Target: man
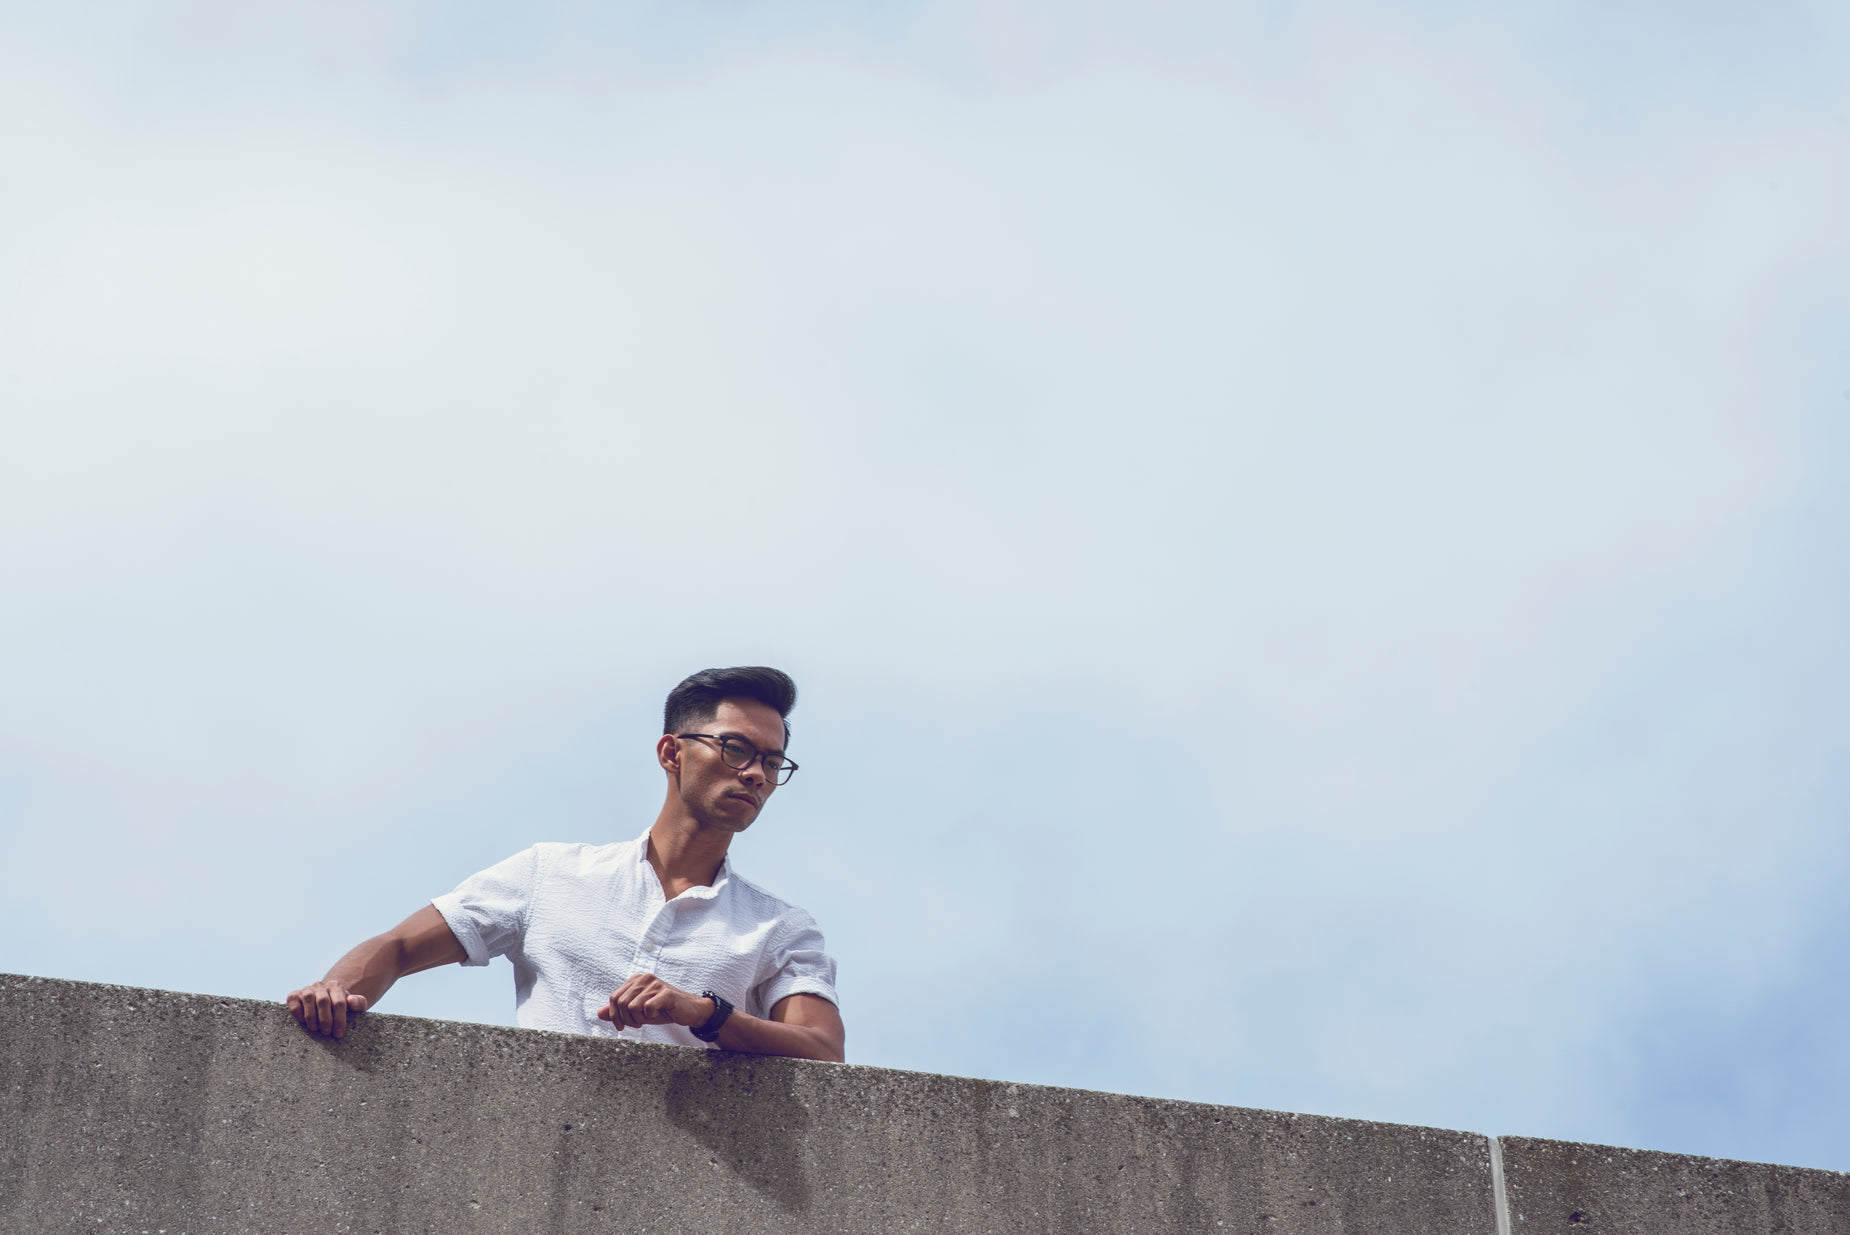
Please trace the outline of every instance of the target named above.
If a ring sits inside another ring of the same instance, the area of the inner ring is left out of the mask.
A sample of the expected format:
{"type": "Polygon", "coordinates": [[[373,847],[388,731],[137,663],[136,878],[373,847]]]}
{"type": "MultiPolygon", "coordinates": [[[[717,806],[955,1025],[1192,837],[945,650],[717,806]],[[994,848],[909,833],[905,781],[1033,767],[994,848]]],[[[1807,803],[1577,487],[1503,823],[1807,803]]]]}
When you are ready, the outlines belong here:
{"type": "Polygon", "coordinates": [[[466,880],[389,931],[355,946],[320,981],[290,993],[286,1005],[307,1032],[342,1038],[352,1015],[375,1005],[399,977],[445,964],[485,965],[492,956],[509,955],[515,969],[517,1021],[520,1026],[842,1062],[845,1033],[834,987],[835,967],[813,918],[734,873],[727,854],[731,841],[754,822],[773,791],[797,769],[785,756],[796,686],[783,672],[761,666],[696,672],[668,694],[656,756],[668,779],[664,806],[650,829],[636,841],[602,845],[540,843],[466,880]]]}

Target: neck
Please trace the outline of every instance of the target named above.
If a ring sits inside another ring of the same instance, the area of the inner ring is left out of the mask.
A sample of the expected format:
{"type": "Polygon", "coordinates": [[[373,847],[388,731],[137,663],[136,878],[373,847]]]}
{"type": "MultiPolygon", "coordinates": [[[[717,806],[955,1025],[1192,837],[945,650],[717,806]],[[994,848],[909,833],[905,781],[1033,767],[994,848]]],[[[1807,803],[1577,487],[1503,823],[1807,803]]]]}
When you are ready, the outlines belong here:
{"type": "Polygon", "coordinates": [[[671,899],[691,887],[712,885],[734,834],[720,829],[702,826],[683,811],[677,811],[667,804],[649,831],[648,860],[655,871],[667,898],[671,899]]]}

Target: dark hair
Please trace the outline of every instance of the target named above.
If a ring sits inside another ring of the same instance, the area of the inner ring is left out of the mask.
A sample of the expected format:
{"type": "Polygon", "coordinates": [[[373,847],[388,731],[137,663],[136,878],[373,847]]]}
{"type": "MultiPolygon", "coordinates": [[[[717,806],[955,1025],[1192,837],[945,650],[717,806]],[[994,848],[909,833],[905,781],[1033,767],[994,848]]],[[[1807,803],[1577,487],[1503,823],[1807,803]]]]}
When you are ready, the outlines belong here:
{"type": "Polygon", "coordinates": [[[727,699],[750,699],[772,707],[784,720],[785,743],[789,741],[791,729],[786,718],[796,703],[797,691],[795,683],[788,675],[776,669],[761,665],[702,670],[687,677],[668,694],[664,709],[664,734],[676,734],[711,721],[721,702],[727,699]]]}

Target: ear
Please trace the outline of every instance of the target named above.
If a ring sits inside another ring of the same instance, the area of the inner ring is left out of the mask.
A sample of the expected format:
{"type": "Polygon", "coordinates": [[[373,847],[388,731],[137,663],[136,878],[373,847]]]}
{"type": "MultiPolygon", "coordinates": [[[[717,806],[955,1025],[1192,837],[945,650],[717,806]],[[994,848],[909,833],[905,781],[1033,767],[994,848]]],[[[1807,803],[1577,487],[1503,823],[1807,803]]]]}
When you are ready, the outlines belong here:
{"type": "Polygon", "coordinates": [[[677,776],[681,767],[681,741],[673,735],[664,734],[659,739],[656,747],[659,766],[671,776],[677,776]]]}

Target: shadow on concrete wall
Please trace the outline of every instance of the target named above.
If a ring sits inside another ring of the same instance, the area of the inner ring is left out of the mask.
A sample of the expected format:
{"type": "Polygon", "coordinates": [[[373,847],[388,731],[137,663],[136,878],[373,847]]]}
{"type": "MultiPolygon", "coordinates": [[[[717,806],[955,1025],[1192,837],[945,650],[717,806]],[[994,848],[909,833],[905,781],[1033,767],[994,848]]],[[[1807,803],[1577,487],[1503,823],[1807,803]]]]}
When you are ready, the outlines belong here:
{"type": "Polygon", "coordinates": [[[800,1100],[781,1086],[762,1082],[757,1069],[732,1066],[722,1071],[703,1059],[700,1065],[677,1071],[666,1088],[665,1107],[671,1121],[709,1151],[718,1162],[788,1214],[803,1215],[811,1209],[811,1187],[805,1164],[810,1115],[800,1100]]]}

